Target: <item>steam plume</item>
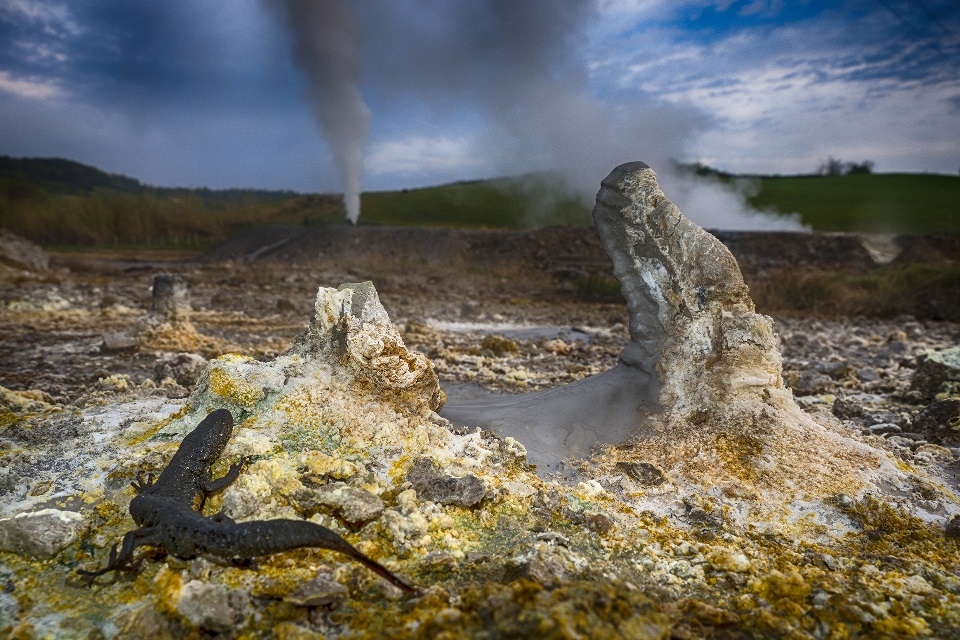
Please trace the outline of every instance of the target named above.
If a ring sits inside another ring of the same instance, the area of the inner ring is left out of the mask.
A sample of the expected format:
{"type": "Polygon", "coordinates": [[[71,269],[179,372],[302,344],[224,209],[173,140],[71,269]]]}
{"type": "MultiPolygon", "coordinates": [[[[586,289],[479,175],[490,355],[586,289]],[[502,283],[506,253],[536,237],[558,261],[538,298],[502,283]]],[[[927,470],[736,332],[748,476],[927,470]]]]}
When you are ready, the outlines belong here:
{"type": "Polygon", "coordinates": [[[361,70],[361,53],[359,45],[359,30],[347,0],[265,0],[285,22],[293,35],[292,54],[294,64],[306,74],[308,82],[306,95],[318,123],[329,144],[340,175],[348,219],[355,224],[359,218],[364,152],[369,132],[370,112],[359,90],[361,70]]]}
{"type": "Polygon", "coordinates": [[[355,0],[366,37],[377,46],[367,49],[367,70],[394,102],[418,105],[419,121],[434,127],[447,116],[454,124],[465,115],[479,116],[488,128],[472,153],[504,175],[551,169],[561,173],[569,187],[591,204],[600,179],[622,162],[642,159],[656,169],[665,190],[690,218],[712,228],[800,228],[794,219],[767,217],[748,206],[742,193],[730,186],[698,180],[673,169],[673,161],[685,159],[687,146],[709,122],[707,116],[693,105],[672,104],[633,87],[609,88],[602,99],[593,91],[583,50],[587,30],[600,17],[595,0],[421,0],[403,3],[355,0]]]}

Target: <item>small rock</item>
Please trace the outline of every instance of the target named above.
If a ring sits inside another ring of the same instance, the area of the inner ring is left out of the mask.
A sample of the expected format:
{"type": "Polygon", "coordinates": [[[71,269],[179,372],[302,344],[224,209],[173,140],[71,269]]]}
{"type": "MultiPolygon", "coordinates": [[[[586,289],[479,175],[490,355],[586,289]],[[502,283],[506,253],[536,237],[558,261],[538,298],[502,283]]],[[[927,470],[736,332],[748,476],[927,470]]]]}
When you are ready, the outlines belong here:
{"type": "Polygon", "coordinates": [[[54,409],[52,398],[44,392],[35,390],[27,391],[13,391],[0,385],[0,410],[17,415],[41,413],[54,409]]]}
{"type": "Polygon", "coordinates": [[[192,387],[197,381],[208,363],[206,359],[199,355],[191,353],[182,352],[182,353],[165,353],[154,362],[153,379],[160,384],[165,378],[172,378],[179,384],[185,387],[192,387]]]}
{"type": "Polygon", "coordinates": [[[13,594],[4,592],[0,592],[0,630],[6,629],[14,624],[20,612],[19,604],[13,594]]]}
{"type": "Polygon", "coordinates": [[[117,621],[120,631],[117,637],[132,640],[174,640],[173,621],[158,610],[155,604],[148,603],[119,615],[117,621]]]}
{"type": "Polygon", "coordinates": [[[947,537],[955,538],[960,539],[960,516],[954,516],[947,523],[945,527],[945,533],[947,537]]]}
{"type": "Polygon", "coordinates": [[[223,585],[207,583],[197,580],[191,580],[184,585],[176,605],[177,611],[194,625],[201,628],[217,632],[226,632],[233,629],[235,615],[229,601],[229,588],[223,585]]]}
{"type": "Polygon", "coordinates": [[[103,342],[100,348],[102,352],[113,352],[131,350],[137,347],[138,343],[136,337],[132,334],[121,331],[105,331],[102,335],[103,342]]]}
{"type": "Polygon", "coordinates": [[[832,411],[835,416],[842,420],[851,420],[863,417],[864,413],[863,407],[858,403],[848,398],[839,396],[835,399],[832,411]]]}
{"type": "Polygon", "coordinates": [[[938,351],[928,351],[917,357],[917,366],[911,381],[911,389],[919,394],[922,399],[931,400],[947,386],[952,382],[955,383],[960,382],[960,346],[938,351]]]}
{"type": "Polygon", "coordinates": [[[906,340],[894,339],[889,342],[888,349],[889,355],[893,358],[901,358],[909,354],[911,350],[911,346],[906,340]]]}
{"type": "Polygon", "coordinates": [[[927,440],[934,443],[949,446],[955,446],[960,444],[960,399],[947,399],[933,402],[920,411],[913,420],[912,429],[917,432],[922,433],[927,440]]]}
{"type": "Polygon", "coordinates": [[[544,343],[544,349],[549,352],[559,355],[569,355],[572,349],[572,346],[561,339],[556,339],[550,340],[544,343]]]}
{"type": "Polygon", "coordinates": [[[721,516],[708,512],[704,509],[699,507],[693,507],[687,514],[687,519],[690,523],[711,528],[720,528],[723,524],[723,520],[721,516]]]}
{"type": "Polygon", "coordinates": [[[591,516],[587,519],[587,527],[601,535],[605,535],[611,531],[614,525],[614,521],[608,516],[599,513],[591,516]]]}
{"type": "Polygon", "coordinates": [[[561,516],[567,520],[572,524],[576,525],[581,524],[586,521],[587,516],[580,510],[572,508],[568,505],[564,505],[561,510],[561,516]]]}
{"type": "Polygon", "coordinates": [[[898,435],[894,435],[887,438],[887,442],[901,447],[910,448],[914,443],[914,441],[904,437],[898,435]]]}
{"type": "Polygon", "coordinates": [[[792,388],[795,395],[803,396],[820,394],[828,390],[834,381],[828,376],[816,371],[805,370],[800,372],[794,371],[788,371],[783,374],[784,380],[787,385],[792,388]]]}
{"type": "Polygon", "coordinates": [[[553,531],[545,531],[537,534],[537,539],[543,541],[568,547],[570,543],[569,539],[561,533],[553,531]]]}
{"type": "Polygon", "coordinates": [[[470,551],[465,554],[465,559],[468,564],[478,564],[483,563],[489,561],[490,555],[482,552],[470,551]]]}
{"type": "Polygon", "coordinates": [[[814,370],[828,376],[834,380],[840,380],[847,377],[852,371],[851,367],[845,362],[831,361],[826,362],[818,362],[814,364],[814,370]]]}
{"type": "Polygon", "coordinates": [[[41,559],[52,558],[62,549],[74,541],[83,525],[83,517],[78,513],[53,509],[45,509],[36,512],[19,514],[14,517],[0,520],[0,550],[41,559]]]}
{"type": "Polygon", "coordinates": [[[41,247],[22,237],[0,228],[0,263],[31,271],[43,271],[49,267],[49,257],[41,247]]]}
{"type": "Polygon", "coordinates": [[[904,579],[904,588],[909,593],[920,595],[928,595],[934,591],[933,587],[923,576],[915,574],[904,579]]]}
{"type": "Polygon", "coordinates": [[[450,504],[467,507],[477,506],[486,496],[487,490],[483,480],[472,474],[458,478],[444,474],[435,461],[429,458],[421,458],[416,460],[408,473],[407,478],[420,497],[442,504],[450,504]]]}
{"type": "Polygon", "coordinates": [[[508,481],[503,483],[504,488],[510,493],[521,498],[527,498],[537,493],[536,489],[527,483],[512,481],[508,481]]]}
{"type": "Polygon", "coordinates": [[[276,303],[275,308],[277,312],[282,313],[295,312],[297,309],[295,304],[290,300],[286,298],[279,298],[276,303]]]}
{"type": "Polygon", "coordinates": [[[661,470],[653,464],[645,462],[637,462],[621,461],[616,464],[615,468],[634,480],[643,485],[652,487],[664,484],[667,480],[665,476],[661,470]]]}
{"type": "Polygon", "coordinates": [[[926,442],[925,437],[923,434],[912,432],[900,432],[899,437],[909,440],[915,443],[922,442],[926,442]]]}
{"type": "Polygon", "coordinates": [[[856,371],[857,378],[862,382],[873,382],[879,380],[879,374],[876,368],[870,367],[864,367],[856,371]]]}
{"type": "Polygon", "coordinates": [[[882,410],[864,412],[864,418],[865,424],[872,425],[870,424],[889,423],[896,424],[902,428],[908,424],[909,420],[908,416],[896,411],[882,410]]]}
{"type": "Polygon", "coordinates": [[[868,432],[873,435],[885,435],[899,433],[903,430],[898,425],[891,423],[881,423],[877,424],[873,424],[866,428],[868,432]]]}
{"type": "Polygon", "coordinates": [[[517,568],[521,576],[535,580],[548,589],[557,587],[568,581],[577,573],[584,568],[586,563],[582,558],[563,547],[539,543],[533,551],[508,559],[507,563],[517,568]]]}
{"type": "Polygon", "coordinates": [[[718,627],[724,627],[734,624],[740,620],[739,616],[735,613],[718,608],[710,604],[693,599],[688,599],[681,605],[683,610],[700,623],[704,625],[718,627]]]}
{"type": "Polygon", "coordinates": [[[312,607],[323,607],[334,608],[347,597],[348,591],[345,586],[333,578],[332,574],[328,572],[322,572],[315,578],[298,586],[293,592],[283,598],[283,600],[297,606],[312,607]]]}
{"type": "Polygon", "coordinates": [[[456,571],[457,567],[457,560],[453,555],[447,552],[439,551],[434,551],[428,553],[421,557],[420,562],[423,567],[431,571],[444,573],[456,571]]]}
{"type": "Polygon", "coordinates": [[[187,318],[191,314],[189,284],[185,276],[179,274],[161,273],[154,276],[152,291],[152,302],[149,315],[155,318],[170,321],[187,318]]]}
{"type": "Polygon", "coordinates": [[[322,486],[309,492],[307,496],[300,499],[301,504],[307,511],[321,507],[327,507],[338,513],[343,520],[352,526],[361,526],[380,517],[384,510],[383,501],[375,495],[364,489],[337,482],[322,486]]]}
{"type": "Polygon", "coordinates": [[[499,357],[508,354],[518,352],[518,345],[516,341],[496,334],[488,334],[482,341],[481,346],[484,350],[488,350],[495,356],[499,357]]]}
{"type": "Polygon", "coordinates": [[[752,565],[749,559],[741,551],[734,552],[724,549],[719,549],[710,553],[707,557],[707,561],[714,570],[740,573],[749,571],[752,565]]]}
{"type": "Polygon", "coordinates": [[[836,571],[840,568],[840,564],[834,556],[828,553],[820,553],[818,557],[820,562],[827,570],[832,571],[836,571]]]}

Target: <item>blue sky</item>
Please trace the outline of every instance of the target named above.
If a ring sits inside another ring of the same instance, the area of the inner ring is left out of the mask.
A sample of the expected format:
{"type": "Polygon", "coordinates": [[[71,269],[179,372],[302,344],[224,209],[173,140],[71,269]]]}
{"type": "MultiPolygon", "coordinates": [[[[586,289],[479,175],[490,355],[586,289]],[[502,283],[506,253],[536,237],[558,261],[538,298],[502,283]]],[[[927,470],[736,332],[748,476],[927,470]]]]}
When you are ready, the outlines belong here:
{"type": "MultiPolygon", "coordinates": [[[[874,160],[878,171],[929,171],[955,174],[960,166],[960,6],[948,0],[866,0],[827,2],[795,0],[404,0],[322,1],[346,8],[357,68],[356,87],[369,114],[368,131],[359,142],[364,188],[386,190],[556,167],[593,190],[608,169],[621,162],[642,158],[656,168],[671,160],[700,161],[734,172],[808,173],[830,155],[851,161],[874,160]]],[[[290,54],[298,38],[282,15],[299,0],[87,0],[0,0],[0,155],[67,157],[158,185],[277,188],[304,191],[339,191],[341,177],[328,129],[319,127],[304,64],[290,54]]]]}

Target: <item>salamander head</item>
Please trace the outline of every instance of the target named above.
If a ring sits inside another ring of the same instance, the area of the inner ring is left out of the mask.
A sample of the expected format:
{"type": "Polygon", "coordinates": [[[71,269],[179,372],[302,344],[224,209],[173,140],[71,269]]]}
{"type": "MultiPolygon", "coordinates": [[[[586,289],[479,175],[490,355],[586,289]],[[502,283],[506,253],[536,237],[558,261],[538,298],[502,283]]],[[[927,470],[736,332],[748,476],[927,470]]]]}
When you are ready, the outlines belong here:
{"type": "Polygon", "coordinates": [[[203,462],[209,465],[214,463],[222,453],[227,445],[233,430],[233,419],[231,413],[225,409],[217,409],[206,416],[194,430],[185,437],[180,449],[189,451],[190,457],[197,462],[203,462]]]}
{"type": "Polygon", "coordinates": [[[227,446],[233,433],[233,416],[225,409],[218,409],[209,414],[197,427],[193,432],[203,439],[202,451],[197,451],[198,457],[208,464],[213,464],[227,446]]]}

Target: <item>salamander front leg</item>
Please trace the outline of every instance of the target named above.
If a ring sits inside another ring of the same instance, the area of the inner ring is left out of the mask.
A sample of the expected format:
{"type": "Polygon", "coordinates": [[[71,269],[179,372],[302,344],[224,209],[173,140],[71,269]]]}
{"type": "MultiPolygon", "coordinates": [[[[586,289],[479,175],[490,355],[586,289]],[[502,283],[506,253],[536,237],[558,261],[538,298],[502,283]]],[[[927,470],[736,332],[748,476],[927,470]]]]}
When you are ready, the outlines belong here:
{"type": "Polygon", "coordinates": [[[244,466],[250,463],[250,457],[245,457],[232,465],[224,476],[215,480],[211,478],[201,481],[200,486],[204,493],[208,495],[216,493],[225,489],[238,478],[244,466]]]}

